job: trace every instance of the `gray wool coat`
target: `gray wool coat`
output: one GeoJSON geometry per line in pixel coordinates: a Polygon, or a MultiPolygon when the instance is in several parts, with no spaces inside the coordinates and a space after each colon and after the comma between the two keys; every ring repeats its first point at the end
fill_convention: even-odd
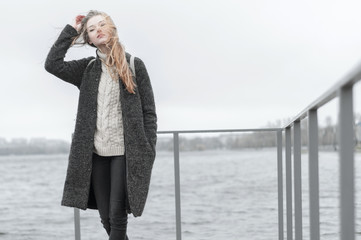
{"type": "MultiPolygon", "coordinates": [[[[83,209],[97,209],[91,181],[92,163],[92,157],[97,116],[97,95],[101,72],[101,61],[98,56],[69,61],[64,61],[64,57],[71,44],[72,38],[78,33],[71,25],[67,24],[50,50],[45,63],[45,69],[50,73],[65,81],[74,85],[80,90],[75,128],[72,139],[62,201],[61,205],[83,209]],[[92,62],[87,66],[90,61],[95,58],[92,62]]],[[[120,100],[122,107],[122,112],[124,132],[127,181],[128,212],[136,216],[141,216],[143,211],[148,193],[152,168],[156,153],[155,149],[157,138],[157,118],[152,86],[145,66],[142,60],[135,57],[136,80],[137,87],[134,95],[128,92],[120,79],[120,100]]],[[[126,53],[128,64],[131,55],[126,53]]]]}

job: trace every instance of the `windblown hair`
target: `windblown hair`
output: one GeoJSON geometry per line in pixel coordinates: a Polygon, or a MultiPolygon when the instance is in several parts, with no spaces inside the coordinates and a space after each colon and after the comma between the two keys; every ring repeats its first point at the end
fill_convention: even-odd
{"type": "Polygon", "coordinates": [[[132,74],[128,66],[124,46],[119,42],[119,38],[117,33],[117,29],[115,25],[110,16],[103,12],[92,10],[81,20],[81,26],[78,32],[78,35],[74,37],[72,42],[72,46],[77,44],[82,45],[88,44],[95,48],[96,46],[89,43],[90,41],[87,30],[87,23],[89,19],[95,16],[100,15],[105,18],[106,24],[103,30],[107,32],[110,37],[109,41],[106,43],[106,47],[110,49],[110,53],[108,55],[105,63],[108,69],[114,69],[117,71],[109,71],[112,79],[117,80],[120,76],[128,92],[135,94],[136,85],[132,78],[132,74]]]}

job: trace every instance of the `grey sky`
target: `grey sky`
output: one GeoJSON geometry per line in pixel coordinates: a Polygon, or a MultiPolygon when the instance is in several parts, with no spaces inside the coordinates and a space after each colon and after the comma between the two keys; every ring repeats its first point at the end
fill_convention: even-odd
{"type": "MultiPolygon", "coordinates": [[[[91,9],[101,10],[109,14],[117,24],[119,36],[127,51],[141,58],[146,64],[153,86],[157,107],[159,130],[249,128],[265,126],[268,122],[293,117],[349,71],[361,58],[361,24],[361,1],[306,0],[297,2],[284,0],[242,1],[212,1],[208,0],[176,1],[106,1],[36,1],[1,1],[0,6],[2,10],[1,18],[2,72],[2,86],[0,90],[0,100],[2,115],[0,129],[0,137],[10,138],[19,137],[41,137],[69,139],[74,127],[78,96],[77,88],[56,78],[44,70],[44,61],[50,48],[65,25],[71,23],[76,14],[84,14],[91,9]]],[[[70,48],[66,59],[76,59],[95,54],[95,48],[70,48]]]]}

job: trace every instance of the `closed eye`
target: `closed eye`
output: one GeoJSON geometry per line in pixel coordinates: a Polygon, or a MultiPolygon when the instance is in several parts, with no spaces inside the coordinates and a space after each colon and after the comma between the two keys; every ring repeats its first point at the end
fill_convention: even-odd
{"type": "MultiPolygon", "coordinates": [[[[103,27],[107,24],[103,21],[101,21],[97,24],[101,26],[99,27],[103,27]]],[[[95,29],[93,28],[88,30],[90,31],[88,32],[91,32],[95,29]]],[[[94,25],[91,25],[92,28],[94,25]]]]}

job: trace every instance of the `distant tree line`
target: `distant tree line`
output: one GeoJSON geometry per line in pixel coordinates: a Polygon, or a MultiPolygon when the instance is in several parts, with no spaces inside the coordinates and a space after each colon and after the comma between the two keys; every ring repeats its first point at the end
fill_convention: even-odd
{"type": "MultiPolygon", "coordinates": [[[[181,151],[191,151],[212,150],[227,149],[231,150],[235,149],[254,148],[261,148],[276,147],[276,132],[254,132],[252,133],[242,133],[222,134],[218,136],[206,137],[195,137],[191,138],[180,135],[179,146],[181,151]]],[[[48,154],[69,153],[70,147],[70,143],[62,140],[57,140],[41,138],[37,138],[28,140],[23,138],[14,139],[8,143],[4,138],[0,138],[0,155],[9,155],[14,154],[18,155],[35,154],[48,154]]],[[[337,149],[337,129],[336,125],[332,123],[331,117],[327,117],[325,126],[319,128],[319,144],[320,148],[335,150],[337,149]]],[[[173,139],[159,136],[157,144],[157,150],[169,151],[173,151],[173,139]]],[[[361,149],[361,114],[355,114],[355,146],[361,149]]],[[[301,142],[303,146],[307,146],[307,121],[303,120],[301,123],[301,142]]],[[[279,119],[277,122],[267,124],[266,128],[277,128],[285,125],[288,121],[284,121],[283,125],[279,119]]],[[[291,139],[293,139],[293,133],[291,130],[291,139]]]]}
{"type": "Polygon", "coordinates": [[[41,138],[32,139],[28,140],[24,138],[20,138],[12,139],[12,141],[7,142],[5,138],[0,138],[0,155],[20,155],[43,154],[52,154],[69,153],[70,147],[70,143],[62,140],[58,140],[41,138]]]}
{"type": "MultiPolygon", "coordinates": [[[[180,136],[179,145],[181,151],[196,151],[207,150],[228,149],[261,148],[276,147],[277,143],[276,134],[275,132],[253,132],[251,133],[242,133],[224,134],[214,137],[201,137],[189,138],[180,136]]],[[[321,127],[319,125],[319,147],[322,149],[337,150],[337,126],[332,123],[331,117],[327,117],[325,121],[326,125],[321,127]]],[[[157,149],[160,150],[173,151],[173,138],[159,138],[157,145],[157,149]]],[[[303,120],[301,123],[301,142],[302,146],[307,146],[308,133],[307,126],[307,120],[303,120]]],[[[358,124],[358,128],[355,124],[355,136],[361,136],[361,115],[357,114],[355,120],[358,124]]],[[[268,123],[266,128],[277,128],[283,126],[289,121],[284,121],[284,124],[279,120],[274,123],[268,123]]],[[[355,146],[361,147],[361,139],[355,138],[355,146]]],[[[291,138],[293,143],[293,131],[291,131],[291,138]]],[[[283,138],[283,144],[285,142],[283,138]]]]}

